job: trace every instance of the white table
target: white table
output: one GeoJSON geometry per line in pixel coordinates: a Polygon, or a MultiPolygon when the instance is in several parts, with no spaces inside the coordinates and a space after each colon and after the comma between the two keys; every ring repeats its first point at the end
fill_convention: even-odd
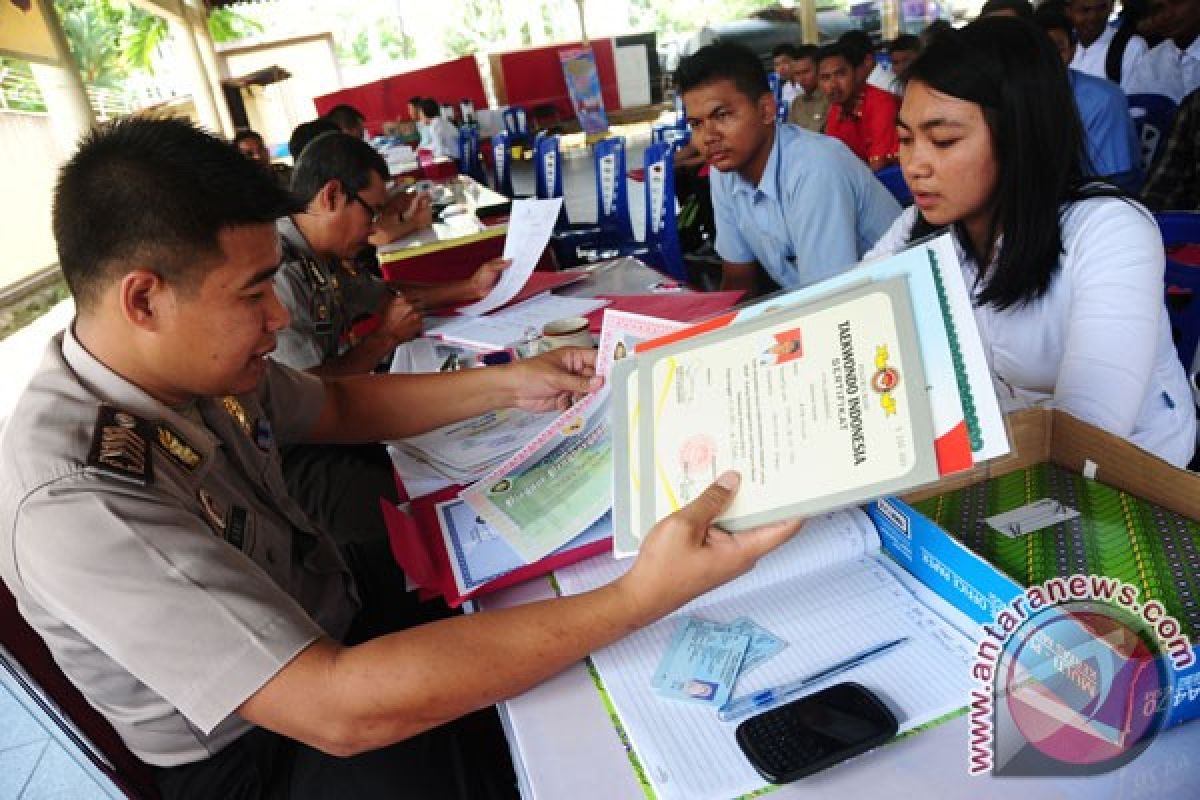
{"type": "MultiPolygon", "coordinates": [[[[1091,800],[1110,798],[1157,800],[1200,798],[1200,721],[1164,732],[1135,760],[1115,772],[1083,778],[1023,778],[971,777],[967,771],[967,720],[964,716],[871,752],[856,759],[772,792],[767,798],[849,798],[859,800],[870,798],[1019,798],[1025,800],[1072,798],[1091,800]]],[[[525,800],[643,800],[644,795],[601,699],[584,664],[578,663],[546,682],[499,706],[525,800]]],[[[538,580],[487,595],[478,602],[481,608],[502,608],[554,596],[548,581],[538,580]]]]}

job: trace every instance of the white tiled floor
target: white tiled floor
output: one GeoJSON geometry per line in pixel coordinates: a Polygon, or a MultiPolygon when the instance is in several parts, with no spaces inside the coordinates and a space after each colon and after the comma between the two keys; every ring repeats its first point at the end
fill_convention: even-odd
{"type": "Polygon", "coordinates": [[[5,669],[0,668],[0,800],[112,800],[123,797],[122,793],[85,758],[5,669]]]}

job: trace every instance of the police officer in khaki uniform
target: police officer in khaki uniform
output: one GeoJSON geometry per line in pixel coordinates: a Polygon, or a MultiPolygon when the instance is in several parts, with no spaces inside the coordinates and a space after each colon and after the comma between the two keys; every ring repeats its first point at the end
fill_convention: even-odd
{"type": "Polygon", "coordinates": [[[470,303],[483,298],[490,291],[509,262],[500,258],[481,265],[470,278],[433,285],[397,283],[391,287],[365,270],[354,268],[353,261],[377,232],[388,207],[386,184],[390,174],[385,160],[366,143],[342,133],[324,133],[305,146],[293,176],[292,189],[305,208],[277,222],[283,244],[284,260],[275,280],[275,292],[290,314],[289,326],[280,332],[275,358],[292,367],[328,377],[369,373],[400,343],[418,335],[422,326],[418,309],[426,310],[470,303]],[[381,324],[371,333],[357,340],[350,329],[361,317],[377,313],[381,324]]]}
{"type": "Polygon", "coordinates": [[[155,766],[164,797],[480,797],[493,773],[476,762],[481,749],[454,720],[540,682],[574,661],[745,570],[795,531],[795,523],[732,536],[709,526],[731,499],[738,478],[726,474],[696,502],[654,527],[629,574],[589,594],[411,627],[355,644],[350,632],[370,600],[337,549],[288,496],[280,471],[278,445],[294,441],[361,441],[412,434],[497,407],[564,408],[575,394],[597,388],[590,350],[563,349],[509,366],[425,376],[366,376],[327,382],[266,358],[288,317],[271,289],[281,250],[273,224],[288,201],[265,174],[227,145],[182,120],[129,118],[91,134],[64,168],[56,189],[54,224],[61,265],[78,303],[71,329],[53,340],[0,441],[0,575],[64,671],[139,757],[155,766]]]}
{"type": "MultiPolygon", "coordinates": [[[[289,314],[289,324],[279,332],[273,358],[289,366],[328,378],[369,373],[399,345],[420,333],[422,319],[413,304],[426,308],[478,299],[489,291],[508,262],[500,259],[482,265],[470,279],[434,286],[403,285],[403,294],[354,263],[354,256],[368,246],[368,238],[378,230],[387,202],[387,164],[367,143],[343,133],[327,132],[307,143],[294,171],[292,188],[303,208],[277,221],[284,258],[274,280],[275,293],[289,314]],[[361,338],[354,335],[353,325],[371,314],[377,315],[378,326],[361,338]]],[[[378,542],[387,536],[378,500],[397,501],[394,469],[385,448],[377,443],[356,445],[291,445],[283,449],[284,473],[290,492],[322,528],[341,542],[378,542]]]]}

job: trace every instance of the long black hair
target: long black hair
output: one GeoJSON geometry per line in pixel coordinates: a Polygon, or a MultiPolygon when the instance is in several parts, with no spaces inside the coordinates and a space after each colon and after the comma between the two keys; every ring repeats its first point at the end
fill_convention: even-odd
{"type": "MultiPolygon", "coordinates": [[[[1024,305],[1043,296],[1059,268],[1059,258],[1063,251],[1060,224],[1064,207],[1072,201],[1098,196],[1125,197],[1119,189],[1093,180],[1081,123],[1064,64],[1046,33],[1029,22],[1005,16],[980,17],[962,30],[940,33],[914,61],[907,76],[910,83],[918,80],[937,92],[980,105],[992,137],[997,163],[997,183],[994,194],[995,210],[987,240],[993,243],[1000,232],[1004,236],[993,268],[987,269],[991,253],[977,253],[960,225],[955,225],[959,240],[980,267],[978,304],[1003,309],[1024,305]]],[[[936,230],[919,214],[910,237],[915,239],[936,230]]]]}

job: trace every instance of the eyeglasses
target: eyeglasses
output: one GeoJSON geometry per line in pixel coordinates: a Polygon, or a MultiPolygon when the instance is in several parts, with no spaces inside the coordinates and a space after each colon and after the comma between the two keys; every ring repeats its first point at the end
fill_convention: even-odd
{"type": "Polygon", "coordinates": [[[357,192],[349,193],[349,197],[361,205],[367,211],[371,225],[378,225],[381,220],[384,213],[382,209],[375,208],[362,199],[357,192]]]}

